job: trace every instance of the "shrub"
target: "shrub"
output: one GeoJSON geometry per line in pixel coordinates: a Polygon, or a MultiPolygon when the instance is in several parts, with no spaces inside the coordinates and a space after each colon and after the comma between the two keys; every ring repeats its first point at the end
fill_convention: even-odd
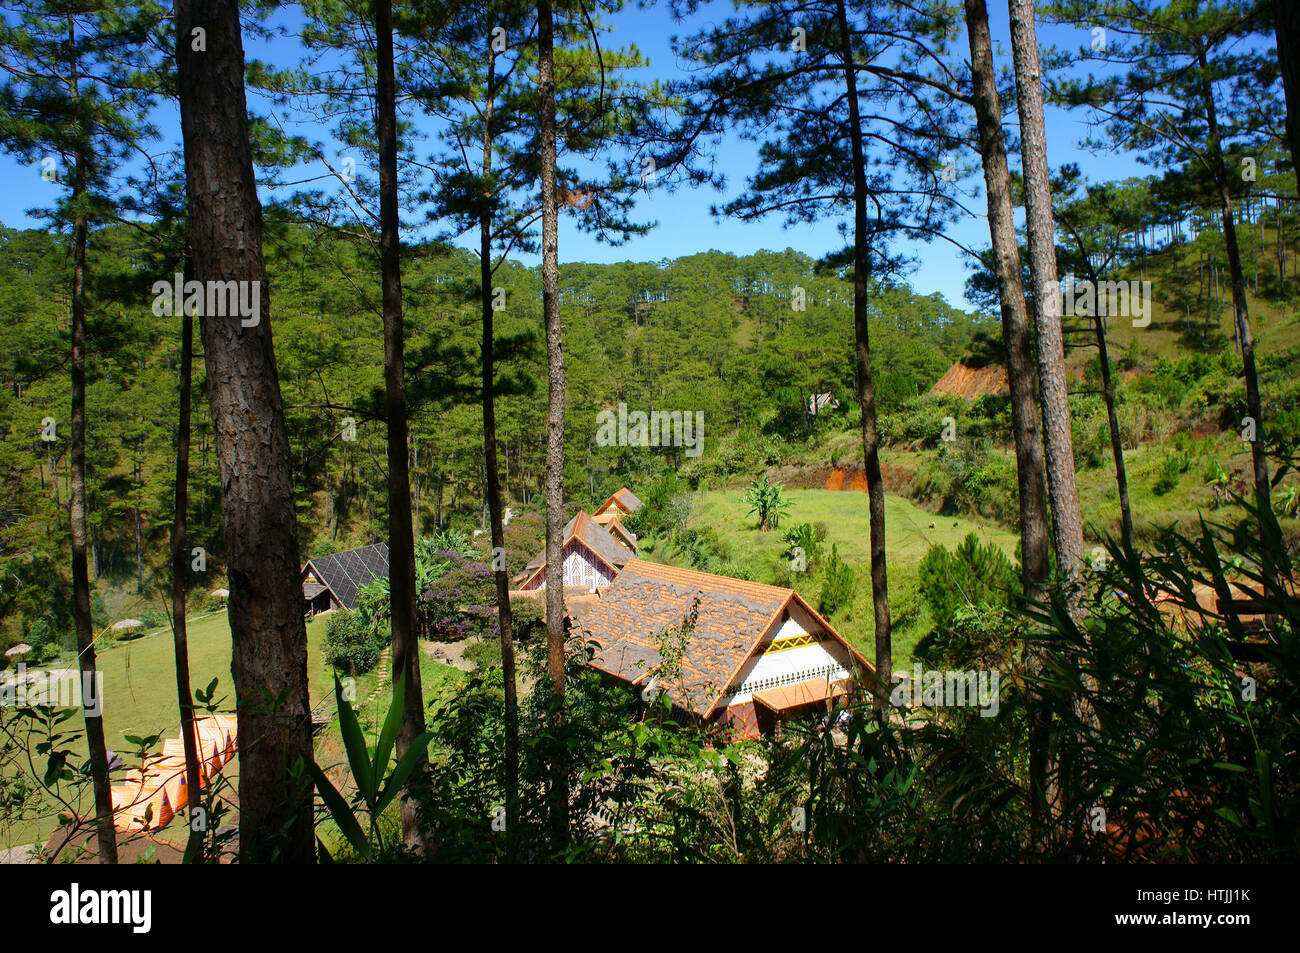
{"type": "Polygon", "coordinates": [[[463,654],[464,659],[472,662],[482,669],[501,665],[502,657],[500,639],[477,639],[466,645],[463,654]]]}
{"type": "Polygon", "coordinates": [[[716,564],[714,571],[716,574],[742,580],[753,581],[753,573],[746,565],[727,561],[723,561],[716,564]]]}
{"type": "Polygon", "coordinates": [[[58,645],[57,633],[46,618],[40,618],[32,622],[26,631],[24,641],[30,645],[34,651],[38,651],[51,644],[58,645]]]}
{"type": "Polygon", "coordinates": [[[933,630],[919,642],[914,654],[918,660],[933,668],[953,669],[1006,670],[1014,663],[1016,639],[1023,639],[1024,618],[1005,605],[983,604],[976,606],[962,604],[956,607],[944,626],[933,630]]]}
{"type": "Polygon", "coordinates": [[[147,608],[140,612],[139,617],[146,629],[152,629],[169,626],[170,622],[169,617],[167,612],[159,608],[147,608]]]}
{"type": "Polygon", "coordinates": [[[803,564],[802,569],[812,569],[820,559],[823,536],[819,538],[813,526],[806,522],[798,525],[787,531],[784,538],[788,546],[785,554],[788,559],[795,560],[796,556],[802,555],[803,564]]]}
{"type": "Polygon", "coordinates": [[[357,612],[337,611],[328,616],[323,652],[325,664],[355,676],[373,670],[387,641],[376,636],[357,612]]]}
{"type": "Polygon", "coordinates": [[[827,563],[825,576],[820,596],[820,611],[826,616],[832,615],[841,609],[852,605],[855,592],[855,581],[853,568],[839,558],[837,544],[833,544],[831,556],[827,563]]]}
{"type": "Polygon", "coordinates": [[[506,566],[508,574],[512,577],[523,569],[529,560],[544,546],[545,536],[545,526],[544,519],[539,513],[517,514],[503,530],[503,540],[506,553],[506,566]]]}
{"type": "Polygon", "coordinates": [[[916,483],[916,491],[921,497],[940,498],[942,513],[965,512],[974,513],[1008,523],[1014,522],[1018,509],[1017,480],[1014,459],[992,454],[980,443],[968,442],[954,449],[943,447],[936,460],[927,466],[916,483]]]}
{"type": "Polygon", "coordinates": [[[757,517],[759,529],[763,531],[778,527],[780,518],[788,512],[792,502],[784,495],[784,488],[782,483],[771,483],[765,473],[761,480],[753,479],[741,499],[748,507],[748,514],[757,517]]]}
{"type": "Polygon", "coordinates": [[[1179,455],[1173,454],[1166,454],[1159,466],[1156,473],[1156,479],[1153,485],[1153,492],[1157,495],[1165,495],[1176,487],[1180,481],[1183,469],[1180,465],[1179,455]]]}
{"type": "Polygon", "coordinates": [[[646,536],[666,537],[685,528],[693,507],[693,498],[676,470],[667,470],[645,486],[644,491],[638,494],[642,500],[643,506],[635,513],[622,520],[624,526],[639,537],[646,536]]]}
{"type": "Polygon", "coordinates": [[[520,598],[511,601],[511,619],[514,639],[527,638],[544,629],[543,614],[543,606],[541,600],[530,598],[520,598]]]}
{"type": "Polygon", "coordinates": [[[374,579],[359,588],[357,594],[357,608],[356,613],[358,624],[374,638],[386,643],[391,637],[391,608],[390,583],[387,577],[374,579]]]}
{"type": "Polygon", "coordinates": [[[422,593],[417,608],[429,638],[444,641],[454,641],[470,637],[499,638],[499,627],[495,610],[495,585],[490,563],[468,557],[456,552],[439,553],[446,561],[447,569],[430,581],[422,593]]]}
{"type": "Polygon", "coordinates": [[[919,565],[919,589],[929,608],[937,629],[944,630],[949,627],[956,612],[962,606],[1006,607],[1011,605],[1019,589],[1019,576],[1010,559],[994,543],[982,544],[972,532],[952,553],[942,545],[932,546],[919,565]]]}
{"type": "Polygon", "coordinates": [[[204,612],[214,612],[226,610],[229,601],[224,597],[213,595],[209,593],[195,600],[198,610],[204,612]]]}

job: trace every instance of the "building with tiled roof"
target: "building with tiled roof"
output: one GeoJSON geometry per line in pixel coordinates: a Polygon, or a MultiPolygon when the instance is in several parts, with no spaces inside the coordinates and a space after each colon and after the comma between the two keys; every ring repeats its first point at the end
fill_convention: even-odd
{"type": "Polygon", "coordinates": [[[622,487],[608,498],[592,515],[592,519],[604,526],[613,520],[627,517],[636,512],[644,505],[642,501],[626,487],[622,487]]]}
{"type": "Polygon", "coordinates": [[[313,557],[305,565],[301,574],[304,603],[304,614],[310,615],[331,609],[355,609],[358,601],[358,590],[375,579],[389,577],[389,553],[386,543],[380,542],[372,545],[338,553],[313,557]]]}
{"type": "MultiPolygon", "coordinates": [[[[612,582],[628,561],[634,558],[635,550],[620,542],[584,511],[579,511],[563,529],[563,587],[588,591],[600,589],[612,582]]],[[[546,589],[545,547],[543,546],[517,578],[521,591],[536,591],[546,589]]]]}
{"type": "Polygon", "coordinates": [[[625,527],[617,517],[613,517],[603,524],[605,529],[622,545],[635,555],[638,551],[637,536],[625,527]]]}
{"type": "Polygon", "coordinates": [[[631,559],[596,599],[569,610],[573,634],[584,639],[594,652],[590,662],[595,669],[647,693],[666,691],[674,707],[708,724],[728,726],[744,737],[758,737],[786,719],[825,713],[829,698],[851,692],[860,678],[875,678],[871,665],[794,590],[631,559]],[[684,626],[688,633],[677,676],[669,678],[660,671],[663,639],[681,634],[684,626]]]}

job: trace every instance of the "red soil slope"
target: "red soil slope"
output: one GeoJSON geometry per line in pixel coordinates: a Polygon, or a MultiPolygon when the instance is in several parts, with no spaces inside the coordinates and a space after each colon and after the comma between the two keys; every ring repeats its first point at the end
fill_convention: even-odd
{"type": "Polygon", "coordinates": [[[940,395],[952,395],[972,399],[987,394],[998,396],[1008,396],[1009,390],[1005,368],[997,365],[991,365],[975,368],[958,361],[932,387],[930,393],[940,395]]]}

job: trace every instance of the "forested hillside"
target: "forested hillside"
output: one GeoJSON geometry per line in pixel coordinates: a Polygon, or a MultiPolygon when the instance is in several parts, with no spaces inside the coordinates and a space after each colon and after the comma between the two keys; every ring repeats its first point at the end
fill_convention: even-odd
{"type": "MultiPolygon", "coordinates": [[[[220,916],[265,906],[226,864],[957,862],[1055,865],[1295,862],[1300,849],[1300,5],[1272,0],[918,0],[141,0],[9,0],[0,19],[0,523],[0,862],[212,864],[220,916]]],[[[128,890],[49,893],[51,924],[120,921],[127,894],[128,890]]],[[[159,934],[191,937],[210,909],[187,876],[168,879],[155,907],[190,919],[159,934]]],[[[315,908],[320,881],[282,877],[273,896],[286,910],[315,908]]],[[[369,898],[346,891],[315,918],[327,929],[357,921],[369,898]]],[[[1020,910],[1061,910],[1016,886],[1020,910]]],[[[976,891],[944,891],[951,916],[976,891]]]]}
{"type": "MultiPolygon", "coordinates": [[[[851,290],[840,276],[818,274],[809,257],[789,251],[743,257],[713,251],[664,262],[564,266],[561,287],[570,365],[565,494],[588,508],[622,484],[643,485],[687,460],[682,448],[667,447],[648,455],[596,444],[596,412],[624,403],[641,410],[702,411],[708,463],[724,440],[749,448],[717,475],[726,480],[796,451],[814,432],[810,396],[827,392],[847,406],[852,396],[851,329],[843,317],[851,290]],[[802,311],[790,306],[795,287],[806,296],[802,311]]],[[[276,288],[275,340],[290,433],[301,537],[307,554],[330,552],[382,538],[387,524],[382,425],[382,336],[373,293],[351,243],[303,226],[284,225],[268,241],[268,273],[276,288]]],[[[150,595],[164,587],[172,503],[178,361],[176,317],[155,314],[148,251],[130,228],[98,232],[90,254],[97,303],[92,314],[88,406],[88,515],[92,574],[98,588],[150,595]]],[[[42,618],[59,632],[69,629],[65,500],[68,494],[66,349],[68,257],[60,239],[45,232],[4,230],[0,250],[0,353],[4,354],[0,449],[6,491],[0,548],[4,577],[0,622],[6,647],[42,618]],[[42,439],[44,418],[54,418],[53,440],[42,439]]],[[[477,266],[466,251],[443,247],[414,249],[404,286],[410,351],[412,491],[419,531],[484,528],[484,490],[476,386],[478,368],[476,290],[465,290],[477,266]]],[[[537,271],[509,264],[497,276],[506,303],[498,318],[502,352],[499,436],[504,489],[519,506],[533,502],[540,492],[544,446],[535,422],[546,404],[537,271]]],[[[932,386],[988,322],[898,285],[873,294],[872,334],[883,363],[878,382],[882,411],[892,411],[932,386]]],[[[223,583],[221,509],[211,420],[196,413],[190,502],[194,544],[206,547],[209,571],[193,583],[201,595],[223,583]]],[[[205,406],[202,364],[196,363],[198,406],[205,406]]],[[[852,417],[827,411],[836,428],[852,427],[852,417]]],[[[111,622],[101,601],[98,621],[111,622]]]]}

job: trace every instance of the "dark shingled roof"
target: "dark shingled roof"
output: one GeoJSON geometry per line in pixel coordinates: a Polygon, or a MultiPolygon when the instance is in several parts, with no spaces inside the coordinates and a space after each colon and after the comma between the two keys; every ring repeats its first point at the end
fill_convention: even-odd
{"type": "MultiPolygon", "coordinates": [[[[615,569],[620,569],[630,560],[634,558],[634,554],[621,544],[603,527],[590,518],[585,511],[579,511],[563,529],[563,545],[576,538],[615,569]]],[[[545,564],[545,546],[525,567],[522,575],[526,580],[545,564]]]]}
{"type": "Polygon", "coordinates": [[[369,546],[334,554],[312,557],[304,568],[304,575],[310,569],[322,583],[329,588],[338,602],[347,609],[356,609],[358,589],[377,578],[387,578],[389,574],[389,553],[386,543],[381,542],[369,546]]]}
{"type": "Polygon", "coordinates": [[[632,559],[594,603],[571,611],[575,633],[599,646],[591,662],[593,667],[635,684],[644,679],[660,662],[658,646],[665,629],[681,625],[698,596],[699,606],[695,627],[682,658],[681,680],[660,684],[680,706],[708,715],[730,679],[795,594],[787,589],[632,559]]]}

